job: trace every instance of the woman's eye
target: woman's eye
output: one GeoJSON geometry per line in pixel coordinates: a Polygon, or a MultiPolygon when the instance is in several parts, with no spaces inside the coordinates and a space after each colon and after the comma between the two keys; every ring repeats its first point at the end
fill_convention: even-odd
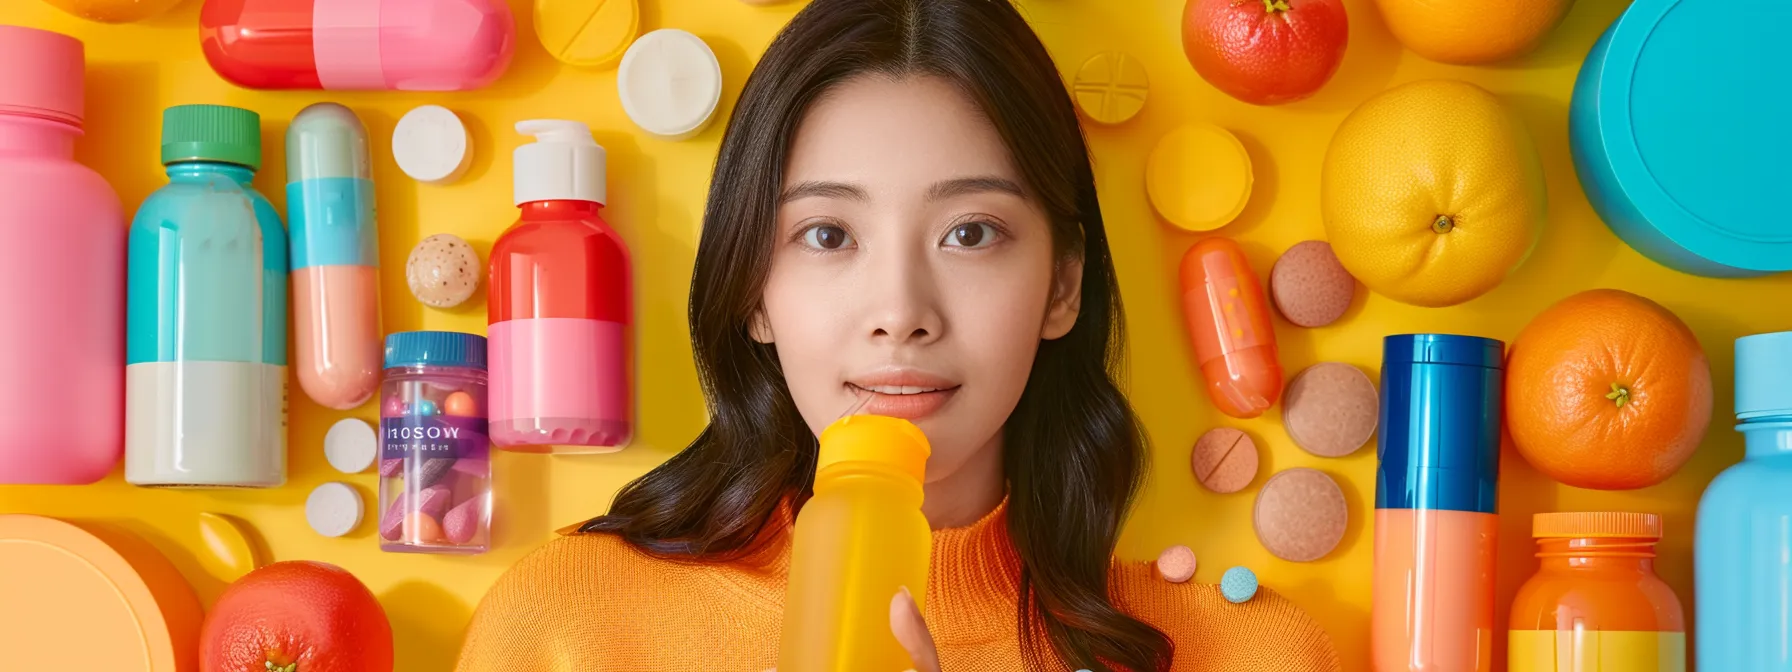
{"type": "Polygon", "coordinates": [[[807,246],[819,250],[836,250],[852,246],[853,241],[850,235],[844,228],[834,225],[818,225],[808,228],[803,234],[802,239],[807,246]]]}
{"type": "Polygon", "coordinates": [[[954,226],[947,234],[943,245],[951,247],[975,248],[988,246],[996,242],[1001,234],[994,226],[983,222],[970,222],[954,226]]]}

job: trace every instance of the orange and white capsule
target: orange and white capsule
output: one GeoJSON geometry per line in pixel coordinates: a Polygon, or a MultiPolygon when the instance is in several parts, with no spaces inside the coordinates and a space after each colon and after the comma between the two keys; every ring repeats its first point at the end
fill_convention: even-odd
{"type": "Polygon", "coordinates": [[[1210,398],[1219,411],[1236,418],[1255,418],[1276,404],[1283,385],[1270,310],[1261,285],[1239,246],[1230,239],[1215,236],[1196,243],[1185,255],[1179,269],[1186,321],[1210,398]]]}
{"type": "Polygon", "coordinates": [[[301,387],[312,400],[328,408],[344,410],[362,405],[377,391],[383,366],[383,343],[379,323],[375,206],[367,133],[361,121],[348,108],[332,103],[320,103],[304,109],[295,118],[287,134],[289,238],[291,246],[296,372],[301,387]]]}

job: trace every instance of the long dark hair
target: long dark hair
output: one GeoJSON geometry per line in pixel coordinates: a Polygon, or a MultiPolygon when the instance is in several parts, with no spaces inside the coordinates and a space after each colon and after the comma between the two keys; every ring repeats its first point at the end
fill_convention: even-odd
{"type": "Polygon", "coordinates": [[[808,106],[834,86],[860,75],[940,77],[957,85],[992,121],[1050,221],[1060,256],[1082,256],[1081,309],[1075,326],[1060,339],[1042,342],[1020,402],[1004,426],[1004,468],[1010,492],[1006,525],[1023,570],[1017,625],[1030,668],[1046,668],[1051,650],[1071,665],[1094,669],[1159,670],[1168,668],[1173,648],[1164,634],[1116,609],[1108,594],[1111,557],[1121,525],[1146,470],[1146,450],[1136,418],[1109,373],[1123,365],[1122,310],[1087,149],[1070,99],[1047,51],[1008,0],[814,0],[775,39],[746,83],[721,145],[705,213],[689,302],[690,336],[711,422],[688,448],[621,490],[607,515],[589,521],[581,531],[614,533],[652,554],[688,558],[729,558],[749,551],[788,498],[801,502],[813,480],[817,443],[789,394],[774,347],[753,341],[749,326],[760,304],[773,250],[775,215],[790,143],[808,106]]]}

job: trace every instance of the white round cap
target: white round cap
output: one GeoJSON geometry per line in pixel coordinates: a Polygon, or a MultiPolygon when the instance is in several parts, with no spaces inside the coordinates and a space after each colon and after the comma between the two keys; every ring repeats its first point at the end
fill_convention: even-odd
{"type": "Polygon", "coordinates": [[[625,54],[618,69],[619,94],[624,110],[630,119],[645,131],[669,139],[684,139],[698,134],[709,124],[720,102],[722,87],[720,64],[714,53],[702,39],[686,31],[668,28],[646,33],[633,43],[625,54]]]}
{"type": "Polygon", "coordinates": [[[517,123],[516,128],[519,133],[536,136],[535,142],[519,146],[515,151],[515,204],[520,205],[534,201],[557,200],[587,201],[602,204],[606,203],[606,152],[593,138],[588,126],[581,122],[562,120],[530,120],[517,123]]]}
{"type": "Polygon", "coordinates": [[[400,119],[393,133],[393,156],[403,172],[419,182],[445,184],[459,179],[468,169],[472,161],[471,141],[468,129],[457,115],[446,108],[434,105],[426,105],[411,110],[400,119]]]}
{"type": "Polygon", "coordinates": [[[316,487],[308,497],[305,510],[308,524],[320,535],[328,537],[340,537],[348,534],[361,525],[364,513],[364,504],[360,495],[353,487],[341,482],[327,482],[316,487]]]}
{"type": "Polygon", "coordinates": [[[377,434],[369,423],[355,418],[347,418],[337,422],[328,430],[324,439],[325,457],[332,467],[346,474],[356,474],[366,471],[376,460],[379,447],[377,434]]]}

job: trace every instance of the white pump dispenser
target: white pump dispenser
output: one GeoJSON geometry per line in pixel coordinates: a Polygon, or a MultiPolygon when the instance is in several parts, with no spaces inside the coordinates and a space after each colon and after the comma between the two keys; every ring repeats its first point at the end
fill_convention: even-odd
{"type": "Polygon", "coordinates": [[[519,146],[514,153],[515,201],[518,206],[529,202],[551,200],[572,200],[606,204],[606,152],[594,139],[587,124],[565,120],[529,120],[520,122],[515,126],[519,133],[535,136],[537,141],[519,146]]]}

